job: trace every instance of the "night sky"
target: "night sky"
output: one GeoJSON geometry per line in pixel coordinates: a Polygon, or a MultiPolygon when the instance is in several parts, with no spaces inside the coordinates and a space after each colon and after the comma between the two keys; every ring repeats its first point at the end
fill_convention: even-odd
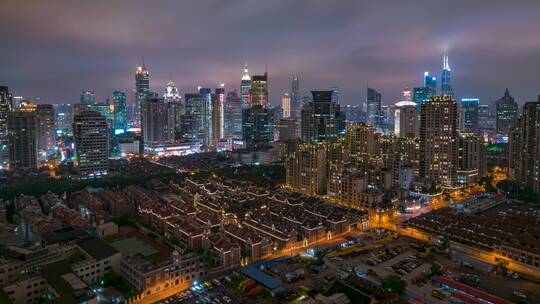
{"type": "Polygon", "coordinates": [[[263,73],[268,64],[270,100],[273,105],[279,104],[282,93],[289,90],[292,73],[299,73],[302,93],[339,86],[344,104],[360,104],[364,99],[367,84],[381,91],[384,103],[389,104],[401,100],[401,91],[406,86],[420,86],[424,70],[440,76],[444,49],[448,50],[454,78],[453,85],[457,97],[480,97],[483,104],[501,97],[506,86],[519,102],[535,100],[540,91],[540,1],[457,0],[431,1],[400,0],[390,1],[313,1],[280,0],[254,1],[201,0],[193,1],[77,1],[71,0],[59,1],[1,0],[0,5],[0,85],[8,85],[14,93],[29,98],[40,95],[43,102],[56,103],[78,102],[81,89],[94,89],[100,101],[117,89],[132,92],[135,67],[143,57],[151,73],[151,89],[161,93],[166,82],[171,78],[183,93],[195,91],[197,85],[215,87],[224,82],[228,89],[238,88],[243,64],[247,60],[251,74],[263,73]]]}

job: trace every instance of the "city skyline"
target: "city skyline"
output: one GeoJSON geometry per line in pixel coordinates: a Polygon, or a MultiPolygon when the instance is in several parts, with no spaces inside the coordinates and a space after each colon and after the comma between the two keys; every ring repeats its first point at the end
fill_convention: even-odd
{"type": "Polygon", "coordinates": [[[247,61],[250,74],[262,74],[268,64],[269,92],[272,106],[279,105],[284,92],[289,91],[293,74],[299,74],[301,94],[308,95],[310,90],[327,90],[335,86],[339,87],[343,103],[357,105],[365,101],[365,87],[370,86],[381,92],[383,104],[393,104],[401,99],[402,88],[421,86],[423,72],[428,71],[440,80],[444,51],[448,51],[453,86],[457,99],[464,97],[478,97],[483,105],[499,98],[507,86],[519,103],[536,99],[537,91],[527,72],[540,65],[534,55],[540,44],[534,32],[537,21],[532,17],[538,4],[519,3],[507,6],[501,1],[466,4],[455,1],[451,4],[440,1],[421,2],[423,9],[419,10],[413,5],[342,2],[337,5],[320,2],[307,6],[300,2],[290,3],[282,2],[242,6],[242,2],[225,3],[212,1],[194,4],[163,3],[159,8],[145,6],[141,3],[123,2],[107,3],[107,9],[102,9],[105,1],[76,7],[65,5],[60,1],[53,4],[29,3],[22,4],[6,0],[0,7],[9,13],[0,32],[9,44],[0,51],[4,60],[0,81],[16,94],[29,98],[40,96],[43,103],[76,103],[83,89],[94,89],[98,101],[102,101],[116,90],[126,91],[129,104],[133,103],[133,72],[143,58],[151,74],[150,88],[161,93],[167,82],[173,79],[182,94],[194,92],[197,86],[214,87],[225,82],[227,90],[239,89],[243,63],[247,61]],[[201,24],[193,13],[206,11],[216,15],[201,24]],[[504,21],[497,18],[502,8],[506,9],[504,21]],[[431,13],[436,9],[447,13],[443,16],[431,13]],[[210,47],[217,44],[223,48],[210,47]]]}

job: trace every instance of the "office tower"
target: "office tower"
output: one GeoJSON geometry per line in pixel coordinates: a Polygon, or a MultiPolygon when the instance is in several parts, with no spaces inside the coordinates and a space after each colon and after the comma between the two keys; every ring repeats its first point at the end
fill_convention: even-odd
{"type": "Polygon", "coordinates": [[[136,104],[135,126],[139,126],[142,127],[142,114],[141,109],[142,111],[143,104],[149,96],[148,96],[150,88],[149,85],[150,74],[143,61],[142,65],[138,65],[135,76],[135,98],[136,104]]]}
{"type": "Polygon", "coordinates": [[[39,104],[36,109],[37,137],[38,153],[45,155],[49,153],[54,149],[56,145],[55,134],[55,114],[54,110],[53,105],[49,104],[39,104]]]}
{"type": "Polygon", "coordinates": [[[291,114],[292,108],[292,99],[289,93],[284,93],[283,97],[282,98],[282,105],[281,105],[283,112],[283,118],[291,118],[292,116],[292,112],[291,114]]]}
{"type": "Polygon", "coordinates": [[[80,101],[81,104],[86,105],[92,105],[96,102],[95,95],[94,91],[90,90],[83,90],[81,94],[80,101]]]}
{"type": "Polygon", "coordinates": [[[495,142],[496,132],[496,115],[493,114],[492,106],[488,105],[479,105],[478,112],[478,122],[479,134],[485,138],[483,139],[492,138],[495,142]]]}
{"type": "Polygon", "coordinates": [[[126,100],[126,96],[125,92],[121,91],[113,91],[114,117],[114,134],[122,134],[126,132],[127,128],[127,113],[126,100]]]}
{"type": "Polygon", "coordinates": [[[381,106],[381,118],[382,122],[381,127],[384,133],[385,133],[391,130],[392,132],[394,129],[395,107],[393,105],[385,105],[381,106]]]}
{"type": "Polygon", "coordinates": [[[426,71],[424,74],[424,87],[427,89],[428,97],[435,96],[436,94],[436,88],[437,84],[436,77],[434,76],[429,75],[429,72],[426,71]]]}
{"type": "Polygon", "coordinates": [[[466,132],[471,132],[475,134],[479,134],[478,124],[479,98],[462,98],[459,109],[459,129],[466,132]]]}
{"type": "Polygon", "coordinates": [[[301,116],[301,132],[302,140],[308,142],[315,141],[315,142],[335,139],[344,132],[345,124],[345,115],[340,110],[340,105],[336,104],[331,101],[333,91],[311,91],[314,100],[303,105],[301,116]]]}
{"type": "Polygon", "coordinates": [[[170,79],[169,81],[165,86],[165,90],[163,96],[163,97],[166,103],[173,102],[178,102],[182,99],[178,89],[175,85],[170,79]]]}
{"type": "Polygon", "coordinates": [[[510,94],[508,89],[506,89],[504,94],[501,98],[496,101],[496,129],[497,137],[503,138],[507,136],[510,127],[516,123],[518,116],[518,105],[515,100],[510,94]]]}
{"type": "Polygon", "coordinates": [[[224,112],[225,94],[225,90],[223,85],[220,87],[215,89],[215,91],[212,95],[212,125],[213,129],[212,132],[212,146],[217,147],[219,142],[224,136],[224,112]]]}
{"type": "Polygon", "coordinates": [[[400,101],[395,104],[395,111],[394,132],[396,136],[401,137],[418,137],[419,133],[419,114],[416,103],[409,101],[400,101]]]}
{"type": "Polygon", "coordinates": [[[301,143],[286,161],[285,167],[286,169],[286,185],[296,191],[298,191],[308,195],[321,195],[326,194],[327,184],[327,162],[326,145],[322,143],[301,143]]]}
{"type": "Polygon", "coordinates": [[[382,122],[381,115],[382,117],[381,106],[381,94],[376,90],[372,88],[367,88],[367,100],[366,104],[367,114],[367,123],[371,125],[377,129],[382,127],[382,122]]]}
{"type": "Polygon", "coordinates": [[[248,70],[247,63],[245,63],[242,75],[240,91],[242,104],[242,108],[245,108],[251,105],[251,93],[252,81],[248,70]]]}
{"type": "Polygon", "coordinates": [[[0,169],[8,165],[9,159],[9,149],[8,126],[8,114],[13,108],[13,97],[9,90],[7,86],[0,86],[0,169]]]}
{"type": "Polygon", "coordinates": [[[483,144],[482,139],[472,132],[459,132],[458,141],[458,160],[457,181],[458,185],[466,185],[478,182],[480,178],[484,176],[487,172],[487,168],[485,148],[483,144]]]}
{"type": "Polygon", "coordinates": [[[299,79],[297,74],[294,74],[293,77],[291,84],[291,109],[290,113],[292,118],[296,118],[296,119],[300,118],[301,108],[301,103],[300,88],[299,79]]]}
{"type": "Polygon", "coordinates": [[[31,168],[35,168],[37,165],[37,135],[36,124],[37,120],[35,111],[13,111],[9,113],[7,121],[9,133],[9,147],[10,167],[13,169],[22,168],[20,169],[31,168]]]}
{"type": "Polygon", "coordinates": [[[453,97],[454,96],[454,92],[451,83],[451,71],[448,60],[448,56],[446,53],[443,58],[443,68],[441,78],[441,95],[448,95],[453,97]]]}
{"type": "Polygon", "coordinates": [[[145,149],[153,150],[157,147],[163,146],[168,140],[168,131],[167,127],[168,120],[167,105],[163,98],[155,96],[145,100],[142,108],[143,118],[142,123],[143,137],[145,149]]]}
{"type": "Polygon", "coordinates": [[[253,102],[252,106],[243,110],[242,115],[242,123],[243,121],[242,130],[243,138],[246,148],[255,150],[268,147],[268,146],[273,140],[273,131],[269,108],[253,102]]]}
{"type": "Polygon", "coordinates": [[[74,116],[73,131],[75,147],[78,162],[77,169],[81,178],[89,178],[100,177],[106,175],[108,170],[108,158],[109,154],[108,135],[109,134],[107,124],[105,119],[101,113],[94,111],[85,111],[74,116]]]}
{"type": "Polygon", "coordinates": [[[523,108],[523,112],[517,123],[510,129],[509,142],[509,174],[511,178],[519,182],[522,187],[529,187],[536,192],[540,192],[540,95],[537,102],[526,102],[523,108]]]}
{"type": "Polygon", "coordinates": [[[413,90],[413,100],[417,105],[420,109],[422,103],[430,99],[431,96],[429,92],[429,89],[425,87],[415,87],[413,90]]]}
{"type": "Polygon", "coordinates": [[[230,139],[242,139],[242,99],[238,95],[237,91],[235,90],[231,92],[228,92],[227,95],[224,110],[224,126],[225,138],[230,139]]]}
{"type": "Polygon", "coordinates": [[[16,110],[20,108],[24,100],[23,96],[13,96],[13,109],[16,110]]]}
{"type": "Polygon", "coordinates": [[[72,124],[73,120],[72,111],[72,106],[69,104],[54,104],[55,120],[55,131],[56,135],[60,137],[66,135],[72,134],[72,124]]]}
{"type": "Polygon", "coordinates": [[[114,105],[110,104],[108,98],[105,103],[96,103],[90,106],[89,106],[88,110],[100,112],[104,117],[107,123],[109,131],[114,132],[114,105]]]}
{"type": "Polygon", "coordinates": [[[185,115],[182,116],[181,121],[182,126],[181,131],[183,140],[194,142],[199,146],[206,148],[211,145],[213,127],[212,129],[212,108],[211,89],[207,88],[200,88],[198,93],[193,93],[185,94],[185,115]]]}
{"type": "Polygon", "coordinates": [[[332,102],[338,104],[340,104],[341,100],[341,95],[339,91],[339,88],[335,87],[334,87],[330,89],[333,92],[332,97],[332,102]]]}
{"type": "Polygon", "coordinates": [[[267,108],[269,106],[268,91],[267,72],[265,72],[264,75],[253,75],[251,83],[251,97],[252,105],[260,105],[267,108]]]}
{"type": "Polygon", "coordinates": [[[185,113],[185,105],[182,100],[182,97],[179,93],[178,89],[172,81],[170,81],[166,84],[163,98],[167,106],[167,142],[173,142],[177,140],[177,139],[181,137],[181,118],[185,113]]]}
{"type": "Polygon", "coordinates": [[[457,128],[458,120],[457,102],[448,94],[443,96],[434,96],[428,101],[423,103],[421,107],[420,130],[420,152],[419,175],[427,182],[435,182],[447,188],[454,187],[456,180],[456,173],[458,158],[457,128]]]}

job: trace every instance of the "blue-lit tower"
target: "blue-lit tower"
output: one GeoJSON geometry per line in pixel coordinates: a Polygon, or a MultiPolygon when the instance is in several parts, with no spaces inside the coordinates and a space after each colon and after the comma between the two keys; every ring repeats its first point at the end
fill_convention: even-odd
{"type": "Polygon", "coordinates": [[[114,134],[121,134],[126,132],[127,126],[127,117],[126,100],[126,96],[125,92],[121,91],[114,91],[113,94],[114,116],[114,134]]]}
{"type": "Polygon", "coordinates": [[[427,98],[428,100],[431,96],[435,96],[437,94],[436,92],[437,80],[435,76],[429,75],[429,72],[426,71],[424,74],[424,87],[427,88],[427,92],[428,96],[427,98]]]}
{"type": "Polygon", "coordinates": [[[443,58],[443,69],[441,77],[441,94],[444,95],[454,96],[454,92],[452,87],[451,84],[451,70],[449,66],[448,57],[446,53],[443,58]]]}

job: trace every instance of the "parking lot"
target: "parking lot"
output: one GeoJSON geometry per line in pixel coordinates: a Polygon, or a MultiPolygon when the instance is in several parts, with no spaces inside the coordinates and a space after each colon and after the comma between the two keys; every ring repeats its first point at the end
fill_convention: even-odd
{"type": "Polygon", "coordinates": [[[160,304],[207,304],[238,303],[239,301],[236,297],[234,292],[230,291],[227,287],[223,286],[222,279],[213,279],[213,280],[200,283],[194,282],[193,286],[189,289],[158,302],[160,304]]]}

